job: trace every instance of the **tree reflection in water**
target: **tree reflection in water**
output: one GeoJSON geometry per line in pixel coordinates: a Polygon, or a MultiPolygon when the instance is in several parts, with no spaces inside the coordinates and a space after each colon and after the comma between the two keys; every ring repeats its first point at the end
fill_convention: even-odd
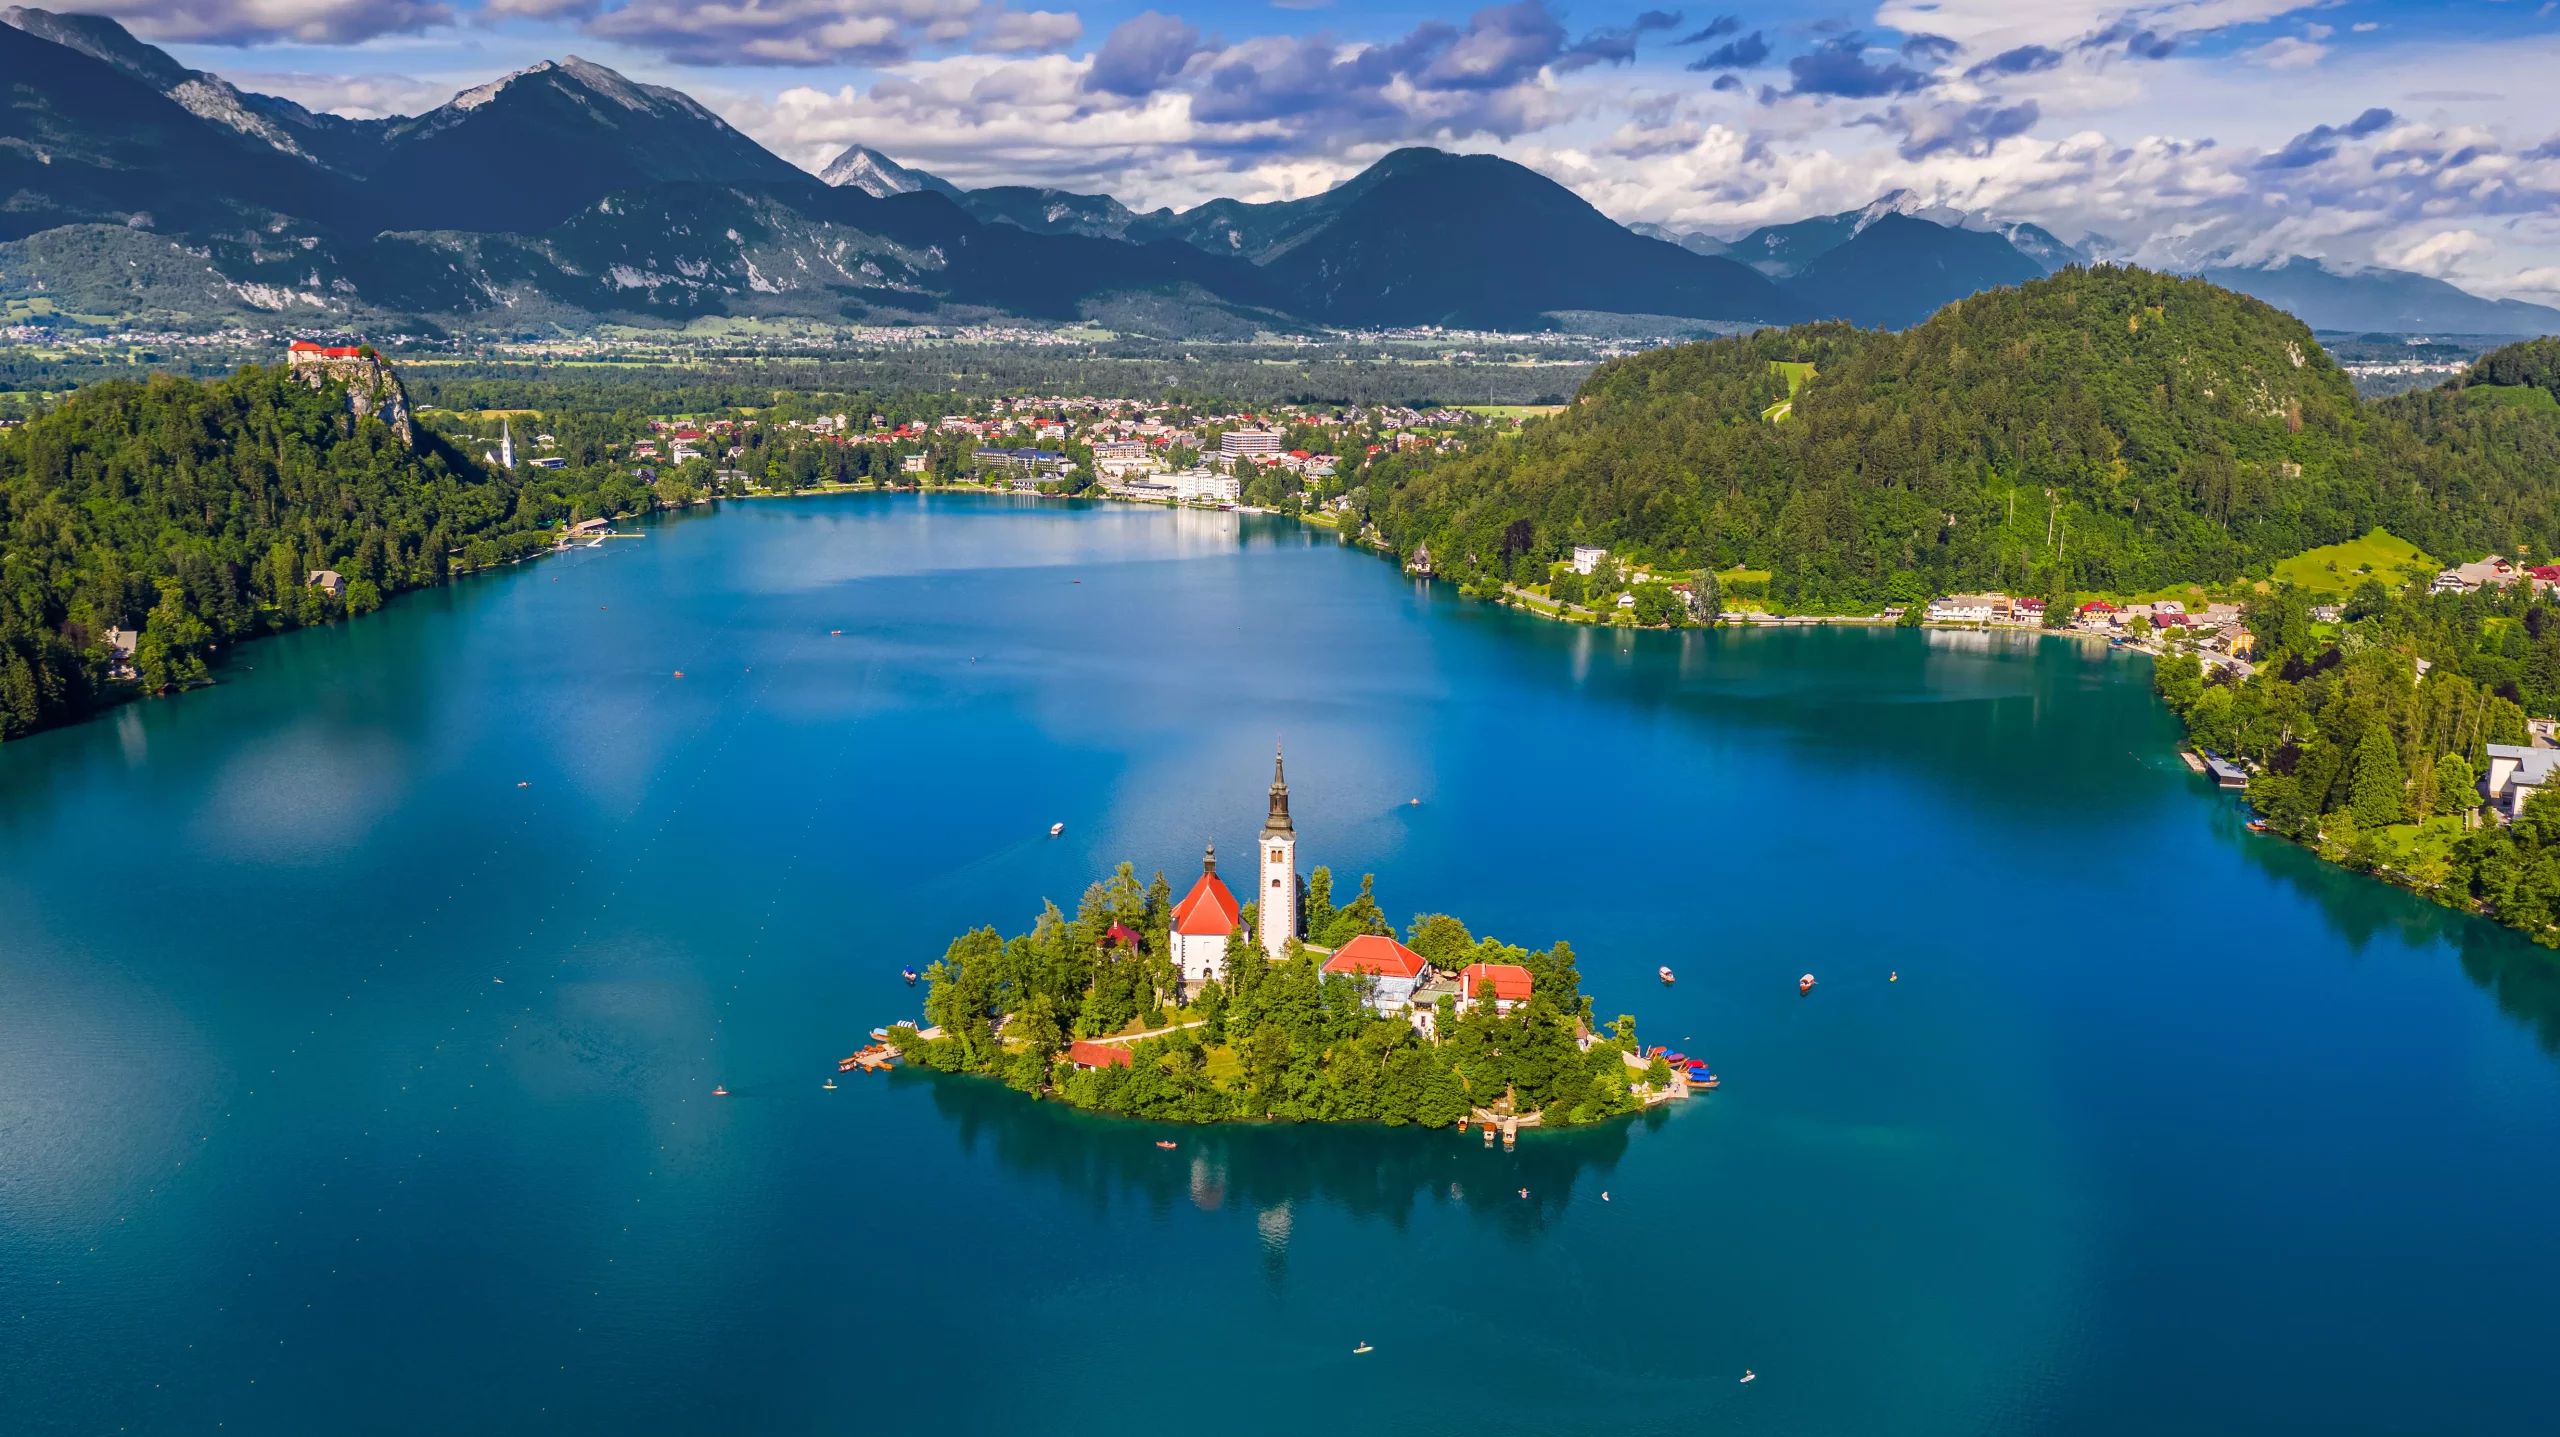
{"type": "Polygon", "coordinates": [[[1516,1242],[1538,1238],[1587,1183],[1594,1199],[1626,1151],[1634,1125],[1657,1126],[1671,1117],[1664,1109],[1570,1131],[1525,1131],[1514,1150],[1484,1143],[1478,1130],[1392,1128],[1371,1124],[1239,1124],[1176,1126],[1100,1116],[1037,1100],[986,1079],[902,1068],[890,1075],[893,1086],[927,1085],[936,1110],[955,1124],[963,1152],[987,1151],[1008,1171],[1039,1176],[1097,1215],[1125,1203],[1160,1211],[1185,1201],[1203,1212],[1249,1215],[1271,1260],[1285,1258],[1295,1215],[1319,1204],[1403,1230],[1421,1203],[1458,1206],[1516,1242]],[[1170,1151],[1155,1146],[1160,1139],[1179,1144],[1170,1151]]]}

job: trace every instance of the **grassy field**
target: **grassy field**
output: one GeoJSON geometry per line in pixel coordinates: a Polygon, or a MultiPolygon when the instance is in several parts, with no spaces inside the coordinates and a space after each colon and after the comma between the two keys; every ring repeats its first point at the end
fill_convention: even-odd
{"type": "Polygon", "coordinates": [[[2309,551],[2276,564],[2274,574],[2278,582],[2290,582],[2308,591],[2344,596],[2368,578],[2379,578],[2388,586],[2434,573],[2441,565],[2413,545],[2379,528],[2358,539],[2309,551]]]}
{"type": "Polygon", "coordinates": [[[1785,377],[1788,388],[1788,397],[1773,404],[1762,411],[1762,418],[1773,423],[1791,416],[1793,400],[1804,383],[1815,375],[1815,366],[1809,362],[1772,361],[1773,365],[1785,377]]]}
{"type": "Polygon", "coordinates": [[[1454,407],[1462,411],[1493,419],[1521,419],[1541,417],[1563,412],[1567,405],[1488,405],[1460,405],[1454,407]]]}

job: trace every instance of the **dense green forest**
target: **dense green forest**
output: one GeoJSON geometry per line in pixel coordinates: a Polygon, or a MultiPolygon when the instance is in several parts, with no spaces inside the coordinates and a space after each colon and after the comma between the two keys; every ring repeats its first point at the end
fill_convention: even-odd
{"type": "Polygon", "coordinates": [[[2446,904],[2489,914],[2551,947],[2560,942],[2560,797],[2536,797],[2514,824],[2483,822],[2478,780],[2487,768],[2487,743],[2527,743],[2526,714],[2560,712],[2560,606],[2521,587],[2428,595],[2421,584],[2396,592],[2370,580],[2345,605],[2334,628],[2313,623],[2302,595],[2286,586],[2251,603],[2247,620],[2261,647],[2258,670],[2243,681],[2230,668],[2204,669],[2192,654],[2172,653],[2155,670],[2155,683],[2198,747],[2256,764],[2247,796],[2270,830],[2315,846],[2334,861],[2391,878],[2446,904]]]}
{"type": "MultiPolygon", "coordinates": [[[[1602,365],[1565,414],[1460,458],[1371,479],[1371,515],[1401,553],[1426,544],[1444,573],[1541,576],[1576,543],[1598,544],[1659,567],[1769,569],[1771,599],[1795,611],[1861,611],[1967,589],[2136,591],[2264,574],[2275,560],[2384,526],[2438,554],[2457,557],[2560,540],[2560,409],[2496,402],[2494,393],[2448,388],[2366,404],[2302,323],[2260,302],[2198,281],[2109,266],[1974,295],[1899,335],[1821,323],[1651,352],[1602,365]],[[1813,366],[1790,406],[1784,364],[1813,366]]],[[[2514,351],[2491,374],[2529,383],[2514,351]]]]}
{"type": "MultiPolygon", "coordinates": [[[[944,1035],[929,1042],[898,1030],[910,1060],[938,1069],[996,1076],[1026,1092],[1056,1096],[1075,1106],[1136,1117],[1198,1122],[1239,1119],[1449,1124],[1504,1098],[1554,1124],[1596,1121],[1637,1107],[1623,1054],[1635,1050],[1633,1019],[1624,1017],[1586,1053],[1577,1046],[1575,1024],[1591,1015],[1571,949],[1562,942],[1540,952],[1475,937],[1448,915],[1417,915],[1406,941],[1445,973],[1479,962],[1517,964],[1533,974],[1533,997],[1504,1015],[1483,1004],[1463,1013],[1441,1008],[1438,1041],[1425,1040],[1402,1015],[1379,1015],[1363,1005],[1361,981],[1323,973],[1311,954],[1273,962],[1239,928],[1227,951],[1229,982],[1209,984],[1187,1010],[1171,1007],[1177,990],[1166,937],[1172,898],[1161,874],[1144,886],[1125,863],[1111,880],[1090,887],[1073,919],[1050,904],[1029,931],[1006,941],[991,927],[961,936],[930,969],[926,1016],[944,1035]],[[1136,1044],[1130,1066],[1079,1070],[1062,1060],[1070,1039],[1117,1033],[1134,1020],[1152,1030],[1176,1021],[1194,1024],[1136,1044]],[[1115,923],[1142,935],[1137,947],[1107,941],[1115,923]]],[[[1334,908],[1327,869],[1310,876],[1305,907],[1308,936],[1338,944],[1361,932],[1390,932],[1367,880],[1353,903],[1334,908]]]]}
{"type": "Polygon", "coordinates": [[[114,695],[108,629],[138,630],[134,683],[153,692],[205,678],[209,654],[231,641],[367,612],[396,592],[521,557],[552,542],[543,527],[626,496],[590,492],[607,472],[510,474],[484,465],[428,428],[413,451],[377,419],[356,419],[337,385],[318,390],[277,368],[251,368],[208,384],[168,376],[98,383],[0,439],[0,739],[79,717],[114,695]],[[340,594],[306,582],[313,570],[335,570],[346,581],[340,594]]]}

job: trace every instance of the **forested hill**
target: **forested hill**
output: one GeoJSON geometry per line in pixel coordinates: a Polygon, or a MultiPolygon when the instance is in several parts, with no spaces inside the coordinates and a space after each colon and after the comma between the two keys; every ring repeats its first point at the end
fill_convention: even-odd
{"type": "Polygon", "coordinates": [[[1900,335],[1822,323],[1652,352],[1603,365],[1564,414],[1525,429],[1516,441],[1410,471],[1371,497],[1372,514],[1401,553],[1425,542],[1444,573],[1532,572],[1586,542],[1660,566],[1770,569],[1772,597],[1796,609],[1862,609],[1973,588],[2142,590],[2186,580],[2225,581],[2294,553],[2384,526],[2437,554],[2473,553],[2560,538],[2560,410],[2419,395],[2367,407],[2303,324],[2260,301],[2199,281],[2113,267],[2080,269],[1962,300],[1900,335]],[[1813,366],[1788,407],[1789,366],[1813,366]]]}
{"type": "Polygon", "coordinates": [[[81,715],[102,700],[109,674],[108,628],[140,629],[139,682],[155,689],[203,676],[208,646],[372,608],[391,592],[443,579],[448,548],[517,526],[513,487],[426,432],[413,453],[377,418],[356,419],[341,388],[315,389],[277,369],[252,368],[207,384],[167,377],[93,385],[47,416],[0,436],[0,739],[81,715]],[[315,569],[338,570],[350,583],[339,597],[304,582],[315,569]]]}

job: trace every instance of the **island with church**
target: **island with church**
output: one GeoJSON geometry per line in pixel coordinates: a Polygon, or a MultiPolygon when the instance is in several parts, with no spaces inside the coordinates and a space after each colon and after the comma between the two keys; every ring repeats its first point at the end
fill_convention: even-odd
{"type": "Polygon", "coordinates": [[[902,1025],[884,1034],[903,1060],[942,1071],[986,1075],[1033,1095],[1104,1113],[1174,1121],[1288,1120],[1517,1127],[1590,1123],[1682,1096],[1713,1078],[1699,1062],[1640,1045],[1631,1015],[1600,1026],[1567,943],[1535,951],[1476,936],[1456,916],[1418,914],[1399,937],[1364,875],[1356,895],[1340,903],[1329,868],[1318,866],[1302,880],[1284,767],[1277,753],[1266,821],[1255,847],[1249,897],[1228,885],[1212,843],[1190,888],[1178,901],[1161,872],[1143,884],[1130,863],[1087,889],[1074,916],[1049,903],[1026,933],[1007,939],[991,926],[961,935],[926,972],[925,1026],[902,1025]]]}

